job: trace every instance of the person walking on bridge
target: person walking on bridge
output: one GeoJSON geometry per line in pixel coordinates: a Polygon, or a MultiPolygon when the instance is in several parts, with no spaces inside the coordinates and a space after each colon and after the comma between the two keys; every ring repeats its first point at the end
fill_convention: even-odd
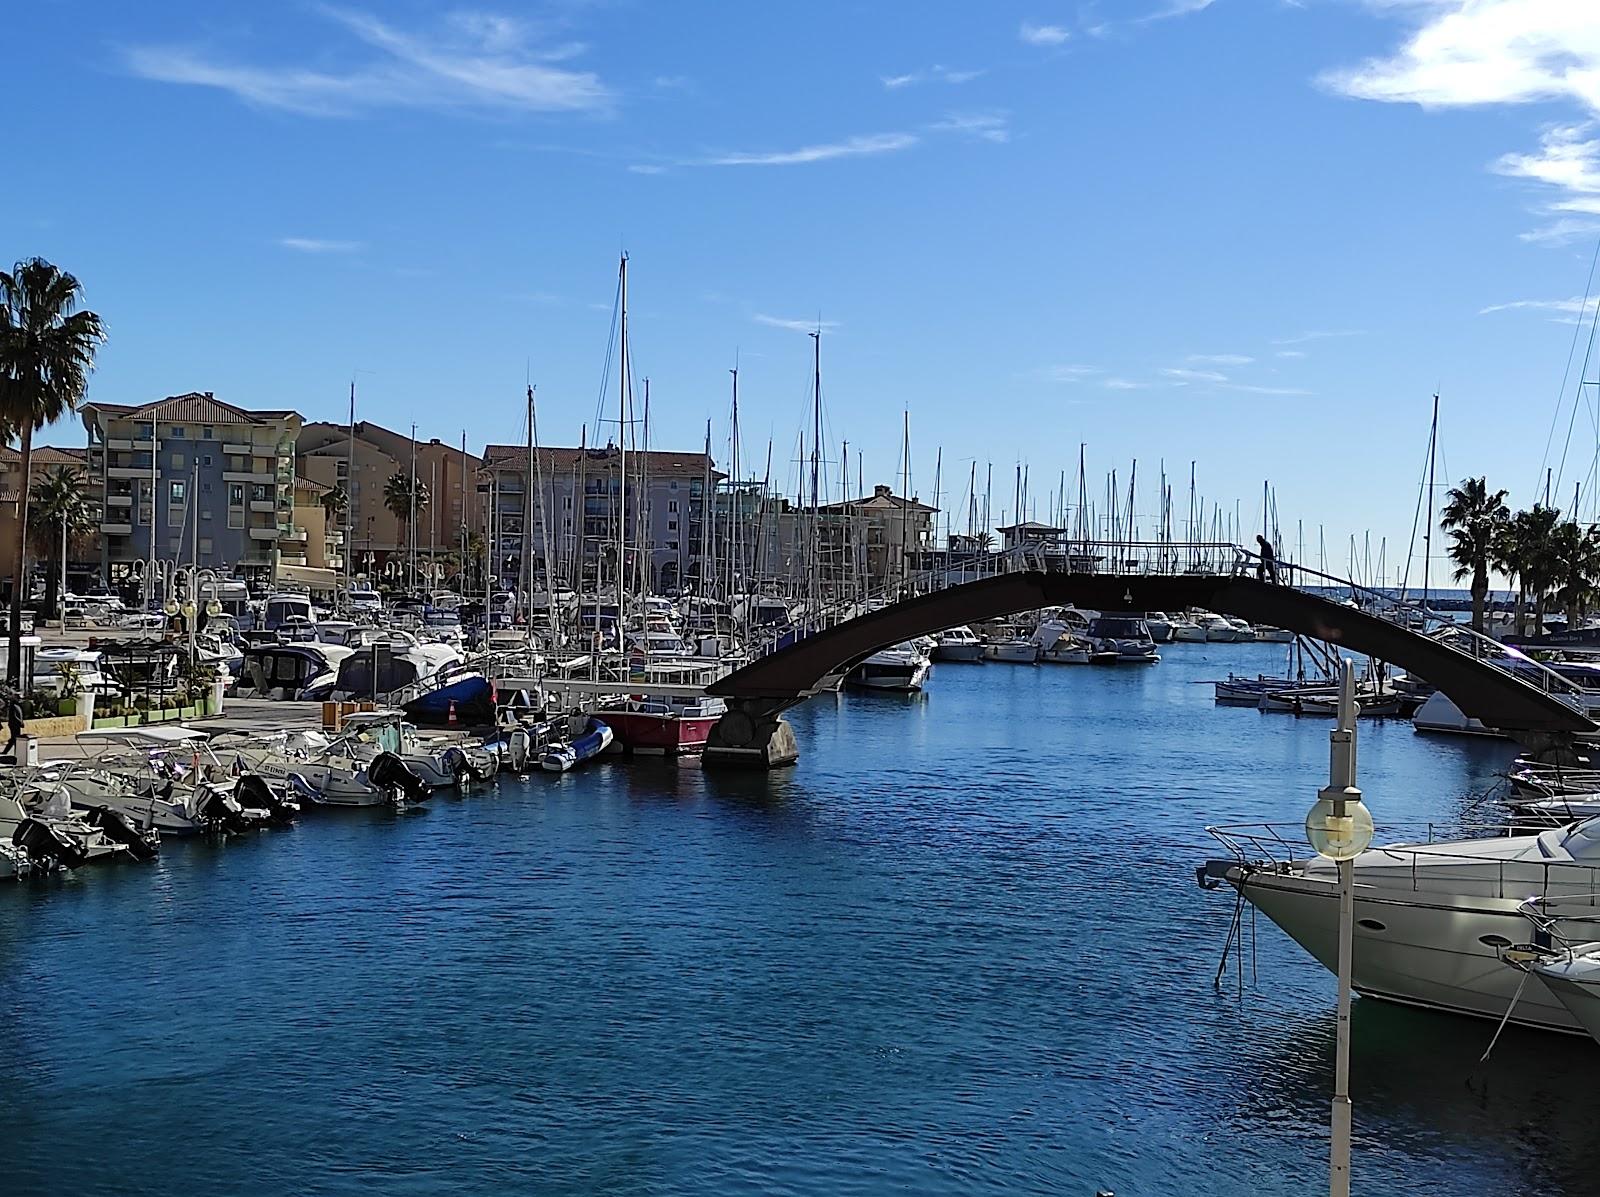
{"type": "Polygon", "coordinates": [[[1276,584],[1278,580],[1277,564],[1272,544],[1262,534],[1257,534],[1256,538],[1259,548],[1257,571],[1258,580],[1269,582],[1276,584]]]}

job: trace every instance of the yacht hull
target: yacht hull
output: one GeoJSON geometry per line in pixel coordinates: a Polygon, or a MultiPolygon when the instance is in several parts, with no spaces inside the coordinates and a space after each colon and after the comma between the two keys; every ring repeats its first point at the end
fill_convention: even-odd
{"type": "MultiPolygon", "coordinates": [[[[1502,1019],[1512,1005],[1521,976],[1501,960],[1504,947],[1529,941],[1535,930],[1515,899],[1424,893],[1361,884],[1358,877],[1353,934],[1353,989],[1367,997],[1494,1020],[1502,1019]]],[[[1336,886],[1322,880],[1233,867],[1226,877],[1242,895],[1330,971],[1337,970],[1338,895],[1336,886]]],[[[1571,1033],[1585,1033],[1584,1027],[1549,990],[1527,984],[1511,1012],[1510,1020],[1525,1026],[1571,1033]]]]}
{"type": "Polygon", "coordinates": [[[984,658],[984,649],[981,641],[972,643],[938,644],[933,651],[933,658],[937,661],[972,663],[981,662],[984,658]]]}

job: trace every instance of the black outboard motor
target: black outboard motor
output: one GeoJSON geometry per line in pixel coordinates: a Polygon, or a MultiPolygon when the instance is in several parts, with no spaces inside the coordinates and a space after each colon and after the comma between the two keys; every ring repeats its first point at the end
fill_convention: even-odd
{"type": "Polygon", "coordinates": [[[208,789],[201,801],[197,811],[200,818],[205,820],[215,829],[231,834],[244,832],[251,826],[251,822],[237,802],[227,793],[220,790],[208,789]]]}
{"type": "Polygon", "coordinates": [[[102,806],[90,810],[85,817],[86,822],[101,829],[107,838],[126,847],[133,859],[141,861],[153,859],[159,852],[159,841],[153,832],[146,836],[124,814],[102,806]]]}
{"type": "Polygon", "coordinates": [[[381,752],[368,766],[366,772],[370,783],[385,789],[398,790],[410,801],[422,801],[431,795],[432,789],[422,778],[393,753],[381,752]]]}
{"type": "Polygon", "coordinates": [[[238,802],[243,808],[267,811],[268,822],[273,825],[289,824],[299,812],[299,803],[285,797],[280,797],[265,778],[256,773],[245,773],[238,778],[235,794],[238,802]]]}
{"type": "Polygon", "coordinates": [[[68,869],[77,868],[88,861],[88,851],[69,835],[35,818],[27,817],[17,824],[12,835],[12,844],[26,853],[31,861],[37,864],[57,865],[68,869]]]}

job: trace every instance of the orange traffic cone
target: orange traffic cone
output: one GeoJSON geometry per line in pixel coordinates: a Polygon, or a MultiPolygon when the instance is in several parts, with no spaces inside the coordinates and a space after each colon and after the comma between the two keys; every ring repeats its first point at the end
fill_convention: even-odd
{"type": "Polygon", "coordinates": [[[448,709],[448,725],[453,726],[457,725],[457,721],[456,701],[450,699],[448,709]]]}

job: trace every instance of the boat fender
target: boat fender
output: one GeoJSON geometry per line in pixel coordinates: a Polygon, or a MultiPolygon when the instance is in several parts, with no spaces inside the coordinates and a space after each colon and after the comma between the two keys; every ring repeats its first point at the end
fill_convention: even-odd
{"type": "Polygon", "coordinates": [[[102,806],[89,811],[85,821],[101,829],[107,838],[126,847],[133,858],[140,861],[152,859],[158,854],[158,841],[153,837],[147,838],[121,813],[102,806]]]}
{"type": "Polygon", "coordinates": [[[24,851],[31,862],[58,865],[68,869],[79,867],[88,860],[88,851],[74,839],[58,829],[29,816],[17,824],[12,835],[12,845],[24,851]]]}
{"type": "Polygon", "coordinates": [[[393,753],[381,752],[367,767],[367,776],[373,784],[385,789],[397,790],[408,799],[414,801],[424,801],[432,792],[431,787],[414,771],[393,753]]]}

